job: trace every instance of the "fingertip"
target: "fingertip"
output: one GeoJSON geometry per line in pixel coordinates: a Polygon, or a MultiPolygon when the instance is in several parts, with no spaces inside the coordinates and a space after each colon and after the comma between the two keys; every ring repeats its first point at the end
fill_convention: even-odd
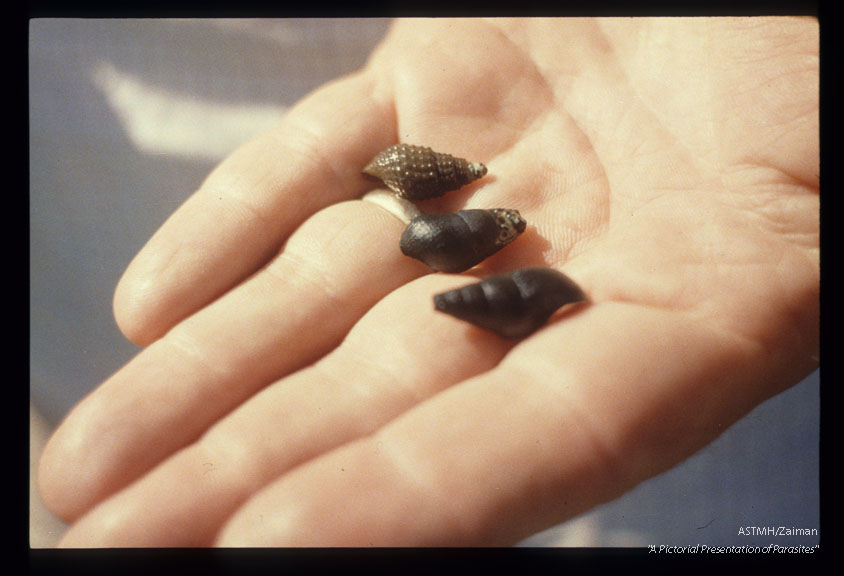
{"type": "Polygon", "coordinates": [[[154,311],[150,309],[150,293],[151,281],[139,282],[130,265],[130,267],[119,281],[115,290],[112,303],[114,318],[119,329],[128,340],[137,346],[146,346],[161,336],[162,332],[156,322],[157,316],[154,311]]]}
{"type": "Polygon", "coordinates": [[[214,282],[205,282],[203,288],[191,286],[190,275],[208,264],[194,257],[185,258],[178,242],[169,242],[161,239],[157,233],[131,262],[118,282],[113,295],[112,305],[114,317],[118,328],[130,342],[142,347],[147,346],[165,334],[172,326],[191,313],[194,308],[213,298],[214,282]]]}
{"type": "Polygon", "coordinates": [[[40,458],[37,473],[38,484],[44,503],[51,512],[67,522],[75,522],[89,508],[109,493],[113,489],[112,476],[108,472],[118,465],[108,449],[110,436],[104,428],[98,425],[96,415],[104,411],[109,402],[113,401],[112,397],[93,394],[75,407],[57,428],[46,444],[40,458]]]}
{"type": "Polygon", "coordinates": [[[36,479],[41,498],[45,506],[56,516],[68,523],[73,521],[79,515],[80,510],[73,495],[73,483],[68,480],[67,453],[67,447],[61,434],[54,434],[46,444],[40,458],[36,474],[36,479]]]}

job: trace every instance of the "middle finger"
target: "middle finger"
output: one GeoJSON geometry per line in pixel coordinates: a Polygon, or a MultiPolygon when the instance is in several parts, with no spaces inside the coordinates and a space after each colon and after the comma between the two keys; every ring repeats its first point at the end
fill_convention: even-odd
{"type": "Polygon", "coordinates": [[[48,443],[43,456],[39,477],[45,501],[62,517],[71,520],[102,499],[126,485],[178,449],[195,440],[209,426],[268,383],[310,363],[334,348],[365,311],[391,290],[428,271],[423,265],[402,255],[396,245],[404,224],[385,210],[369,202],[350,201],[328,207],[310,218],[289,240],[277,258],[238,287],[183,322],[139,354],[74,408],[48,443]]]}

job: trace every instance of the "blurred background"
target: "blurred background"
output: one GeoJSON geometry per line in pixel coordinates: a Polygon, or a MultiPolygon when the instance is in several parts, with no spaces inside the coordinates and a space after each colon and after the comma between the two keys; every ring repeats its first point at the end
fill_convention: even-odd
{"type": "MultiPolygon", "coordinates": [[[[138,352],[115,326],[111,306],[113,290],[125,267],[150,236],[199,185],[214,165],[241,143],[280,118],[287,108],[321,84],[359,68],[386,32],[390,21],[378,19],[201,20],[33,19],[29,27],[30,171],[30,370],[31,474],[45,439],[74,404],[138,352]]],[[[524,546],[768,545],[815,545],[820,536],[771,537],[739,535],[742,526],[819,528],[819,374],[815,373],[797,386],[763,404],[702,451],[670,471],[644,483],[621,498],[522,542],[524,546]]],[[[43,508],[32,481],[30,541],[33,548],[53,547],[66,527],[43,508]]]]}

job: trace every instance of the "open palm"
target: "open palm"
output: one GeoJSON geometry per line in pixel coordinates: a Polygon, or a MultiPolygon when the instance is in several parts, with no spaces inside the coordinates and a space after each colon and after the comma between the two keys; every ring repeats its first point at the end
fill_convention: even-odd
{"type": "Polygon", "coordinates": [[[43,498],[56,513],[72,522],[64,546],[506,545],[607,501],[690,456],[763,400],[789,387],[817,366],[819,290],[818,29],[815,20],[770,19],[548,20],[415,20],[398,22],[362,72],[327,85],[300,103],[279,126],[233,153],[168,221],[132,263],[117,289],[114,312],[126,336],[147,348],[74,408],[48,444],[40,466],[43,498]],[[435,274],[397,248],[404,224],[379,205],[359,199],[372,185],[359,171],[380,150],[401,140],[486,163],[489,176],[422,207],[435,212],[471,207],[517,208],[530,224],[522,237],[466,275],[435,274]],[[589,293],[591,304],[559,317],[523,341],[510,342],[434,311],[431,296],[480,276],[530,264],[563,269],[589,293]]]}

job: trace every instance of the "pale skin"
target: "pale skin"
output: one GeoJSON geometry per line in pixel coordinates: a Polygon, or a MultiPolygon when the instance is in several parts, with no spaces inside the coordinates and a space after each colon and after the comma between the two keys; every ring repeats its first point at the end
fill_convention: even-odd
{"type": "Polygon", "coordinates": [[[620,495],[696,452],[759,403],[798,382],[819,365],[819,235],[818,24],[811,18],[691,19],[412,20],[398,22],[362,71],[327,85],[300,102],[280,124],[232,154],[161,228],[132,262],[115,291],[114,314],[126,337],[146,348],[74,408],[46,446],[38,474],[48,507],[71,523],[63,546],[323,546],[508,545],[620,495]],[[530,225],[524,235],[469,274],[434,274],[398,250],[403,223],[386,209],[360,198],[375,185],[359,171],[380,150],[399,141],[429,146],[487,164],[488,177],[422,207],[430,211],[501,207],[518,208],[530,225]],[[483,276],[528,265],[552,266],[579,282],[591,302],[558,314],[532,336],[507,341],[433,310],[432,295],[483,276]]]}

